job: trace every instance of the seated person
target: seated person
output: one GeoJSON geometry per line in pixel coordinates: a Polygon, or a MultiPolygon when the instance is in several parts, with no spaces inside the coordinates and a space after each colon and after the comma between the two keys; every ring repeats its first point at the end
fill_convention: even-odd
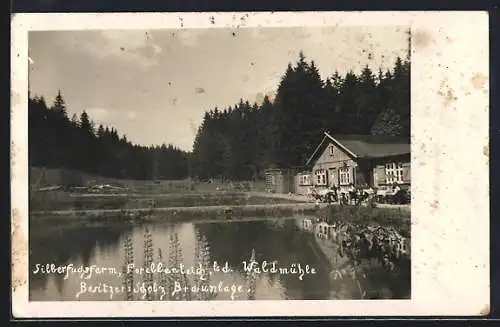
{"type": "Polygon", "coordinates": [[[338,201],[338,194],[337,187],[332,183],[330,187],[331,192],[329,192],[328,196],[330,197],[330,201],[338,201]]]}

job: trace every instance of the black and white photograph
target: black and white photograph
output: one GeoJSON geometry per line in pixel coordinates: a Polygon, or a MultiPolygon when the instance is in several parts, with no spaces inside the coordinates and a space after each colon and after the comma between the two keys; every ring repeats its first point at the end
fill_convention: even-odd
{"type": "MultiPolygon", "coordinates": [[[[238,14],[236,26],[217,26],[217,15],[208,16],[208,22],[200,28],[186,28],[181,17],[176,27],[103,28],[30,30],[27,34],[27,107],[28,233],[28,302],[185,301],[250,301],[369,300],[411,301],[414,297],[413,236],[416,192],[436,194],[436,186],[427,192],[411,168],[422,170],[426,163],[415,160],[416,143],[413,117],[414,75],[413,53],[431,42],[408,21],[372,24],[269,26],[244,25],[250,15],[238,14]]],[[[459,94],[440,85],[445,101],[453,102],[459,94]]],[[[429,210],[439,210],[442,205],[437,197],[429,210]]]]}

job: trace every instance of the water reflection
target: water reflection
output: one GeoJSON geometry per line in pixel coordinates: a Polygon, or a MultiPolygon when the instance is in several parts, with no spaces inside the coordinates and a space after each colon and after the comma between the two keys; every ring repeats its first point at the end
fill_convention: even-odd
{"type": "MultiPolygon", "coordinates": [[[[38,226],[30,228],[29,259],[31,270],[35,269],[37,264],[54,264],[57,266],[62,266],[79,263],[85,266],[91,265],[98,258],[111,256],[119,251],[119,241],[123,233],[131,228],[126,226],[117,225],[115,226],[91,226],[83,228],[79,227],[75,228],[60,226],[45,226],[45,228],[38,226]],[[94,251],[99,251],[98,255],[94,251]]],[[[63,294],[65,282],[64,275],[58,274],[49,275],[43,274],[30,274],[30,299],[32,290],[38,293],[38,289],[45,290],[50,294],[54,293],[49,284],[53,285],[58,295],[54,295],[56,299],[63,294]]]]}
{"type": "Polygon", "coordinates": [[[30,301],[81,300],[145,300],[154,301],[177,300],[232,300],[273,299],[300,300],[377,298],[405,298],[409,296],[409,260],[394,261],[395,269],[388,270],[383,258],[358,250],[359,239],[347,235],[358,235],[351,229],[343,227],[336,232],[331,226],[324,237],[317,233],[320,224],[306,218],[281,218],[256,221],[208,223],[158,223],[134,226],[105,226],[43,229],[37,228],[30,231],[30,265],[34,269],[36,264],[54,263],[57,267],[71,264],[75,267],[83,266],[110,267],[115,269],[114,273],[93,274],[82,277],[82,273],[62,274],[30,274],[30,301]],[[284,269],[310,266],[316,269],[316,274],[305,275],[301,281],[297,274],[245,271],[243,261],[260,263],[266,261],[284,269]],[[165,267],[185,267],[169,273],[138,272],[127,267],[157,267],[161,264],[165,267]],[[223,267],[226,262],[230,272],[213,271],[214,262],[223,267]]]}

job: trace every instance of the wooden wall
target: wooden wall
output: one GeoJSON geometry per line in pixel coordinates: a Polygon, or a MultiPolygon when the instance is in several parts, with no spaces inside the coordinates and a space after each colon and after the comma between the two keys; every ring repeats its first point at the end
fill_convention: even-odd
{"type": "Polygon", "coordinates": [[[386,183],[385,164],[390,163],[394,162],[403,164],[403,185],[411,185],[411,164],[409,156],[403,156],[405,157],[386,158],[388,159],[378,160],[374,164],[373,172],[374,180],[374,187],[387,186],[388,184],[386,183]]]}
{"type": "Polygon", "coordinates": [[[326,187],[329,187],[333,181],[338,187],[339,183],[339,178],[338,174],[339,168],[343,168],[346,164],[349,168],[351,172],[351,176],[355,176],[357,164],[344,150],[338,147],[331,141],[325,148],[317,160],[313,167],[312,172],[312,177],[314,185],[318,187],[315,174],[316,170],[323,169],[327,170],[327,183],[326,187]],[[334,146],[334,152],[333,157],[330,153],[330,146],[334,146]]]}

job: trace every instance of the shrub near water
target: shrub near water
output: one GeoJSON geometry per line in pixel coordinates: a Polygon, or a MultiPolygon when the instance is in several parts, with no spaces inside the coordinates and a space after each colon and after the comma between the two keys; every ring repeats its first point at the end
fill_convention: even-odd
{"type": "Polygon", "coordinates": [[[318,212],[318,216],[326,218],[328,223],[338,220],[360,224],[377,224],[383,226],[390,226],[398,230],[402,236],[409,237],[411,227],[410,212],[396,208],[375,208],[355,206],[329,206],[329,207],[322,209],[318,212]]]}

